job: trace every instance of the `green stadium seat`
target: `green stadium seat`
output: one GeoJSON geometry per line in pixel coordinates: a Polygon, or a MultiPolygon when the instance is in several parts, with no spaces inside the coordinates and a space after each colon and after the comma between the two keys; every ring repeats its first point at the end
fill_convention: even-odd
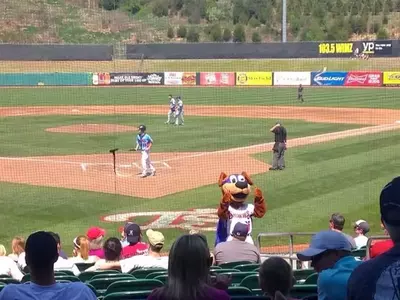
{"type": "Polygon", "coordinates": [[[12,278],[0,278],[0,283],[9,284],[20,284],[20,281],[17,280],[12,278]]]}
{"type": "Polygon", "coordinates": [[[92,284],[86,283],[85,283],[94,293],[96,296],[97,298],[99,295],[99,294],[96,289],[96,288],[91,285],[92,284]]]}
{"type": "Polygon", "coordinates": [[[143,291],[148,291],[163,286],[163,282],[160,281],[155,279],[138,279],[136,280],[126,280],[112,283],[108,288],[106,292],[106,295],[117,292],[143,291]]]}
{"type": "Polygon", "coordinates": [[[100,270],[98,271],[92,271],[86,272],[86,271],[81,273],[78,277],[82,282],[84,282],[88,281],[93,277],[96,275],[101,274],[109,274],[116,273],[120,274],[122,273],[116,270],[100,270]]]}
{"type": "Polygon", "coordinates": [[[147,275],[154,272],[165,271],[165,269],[161,268],[143,268],[141,269],[135,269],[130,271],[129,274],[131,274],[136,278],[141,279],[145,279],[147,275]]]}
{"type": "Polygon", "coordinates": [[[230,269],[240,265],[250,264],[254,264],[254,262],[246,261],[238,261],[236,262],[231,262],[223,263],[219,265],[222,269],[230,269]]]}
{"type": "Polygon", "coordinates": [[[227,291],[230,296],[252,296],[252,291],[249,289],[245,287],[237,286],[232,286],[228,288],[228,291],[227,291]]]}
{"type": "Polygon", "coordinates": [[[257,273],[253,272],[230,272],[228,273],[224,273],[224,275],[227,275],[231,277],[231,285],[234,286],[239,286],[243,279],[250,275],[254,275],[254,274],[258,275],[257,273]]]}
{"type": "Polygon", "coordinates": [[[164,275],[167,274],[167,270],[163,271],[160,271],[151,273],[147,275],[145,279],[152,279],[160,275],[164,275]]]}
{"type": "Polygon", "coordinates": [[[235,269],[224,269],[220,268],[222,269],[216,269],[209,272],[212,274],[214,273],[215,274],[227,273],[240,272],[239,270],[235,269]]]}
{"type": "Polygon", "coordinates": [[[309,296],[311,296],[318,293],[317,290],[317,285],[315,284],[297,284],[293,286],[290,292],[290,296],[294,298],[301,298],[309,296]]]}
{"type": "Polygon", "coordinates": [[[318,277],[318,273],[314,273],[307,277],[303,284],[317,284],[318,277]]]}
{"type": "Polygon", "coordinates": [[[104,295],[108,287],[112,284],[116,282],[128,280],[135,280],[135,279],[116,277],[109,277],[111,278],[107,278],[91,279],[90,281],[86,282],[91,285],[95,288],[99,295],[104,295]]]}
{"type": "Polygon", "coordinates": [[[71,283],[71,281],[69,280],[63,280],[65,279],[57,280],[56,278],[56,282],[59,283],[71,283]]]}
{"type": "Polygon", "coordinates": [[[80,279],[77,277],[73,275],[56,275],[55,278],[56,281],[61,280],[66,280],[72,282],[80,282],[80,279]]]}
{"type": "Polygon", "coordinates": [[[83,272],[84,271],[90,267],[94,266],[95,263],[78,263],[74,264],[76,265],[80,272],[83,272]]]}
{"type": "Polygon", "coordinates": [[[125,273],[99,273],[101,274],[97,274],[92,277],[91,280],[97,279],[108,278],[121,278],[126,279],[136,279],[133,275],[125,273]]]}
{"type": "Polygon", "coordinates": [[[1,291],[6,285],[4,284],[0,284],[0,293],[1,291]]]}
{"type": "Polygon", "coordinates": [[[133,299],[143,300],[147,299],[147,297],[151,294],[151,290],[147,291],[141,291],[121,292],[117,292],[109,294],[108,294],[101,300],[135,300],[133,299]]]}
{"type": "Polygon", "coordinates": [[[59,275],[57,274],[64,275],[68,275],[75,276],[73,272],[69,270],[58,270],[54,272],[55,275],[59,275]]]}
{"type": "Polygon", "coordinates": [[[210,270],[221,269],[221,267],[219,266],[212,266],[211,265],[210,270]]]}
{"type": "Polygon", "coordinates": [[[249,288],[251,290],[257,289],[261,288],[259,286],[258,277],[260,276],[256,273],[249,275],[242,280],[240,284],[240,286],[249,288]]]}
{"type": "Polygon", "coordinates": [[[305,280],[306,278],[316,272],[315,271],[313,268],[309,268],[311,269],[302,269],[294,270],[293,272],[294,278],[295,276],[296,281],[305,280]]]}
{"type": "Polygon", "coordinates": [[[5,278],[13,278],[10,276],[5,274],[1,274],[0,277],[0,279],[5,278]]]}
{"type": "Polygon", "coordinates": [[[257,289],[252,289],[252,295],[255,296],[263,296],[264,294],[264,292],[260,289],[262,288],[255,288],[257,289]]]}
{"type": "Polygon", "coordinates": [[[260,266],[259,264],[242,264],[244,265],[239,265],[232,268],[235,269],[236,269],[242,272],[255,272],[256,268],[258,270],[260,266]]]}
{"type": "Polygon", "coordinates": [[[162,284],[166,284],[168,279],[168,274],[162,274],[164,275],[160,275],[154,278],[155,279],[160,281],[164,283],[162,284]]]}

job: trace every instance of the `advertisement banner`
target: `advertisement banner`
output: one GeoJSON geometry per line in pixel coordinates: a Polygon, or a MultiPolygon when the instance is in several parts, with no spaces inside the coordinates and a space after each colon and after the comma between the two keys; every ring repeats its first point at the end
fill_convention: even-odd
{"type": "Polygon", "coordinates": [[[311,72],[311,85],[314,86],[343,86],[346,78],[347,72],[333,72],[324,71],[320,72],[311,72]]]}
{"type": "Polygon", "coordinates": [[[200,85],[205,86],[234,86],[235,84],[235,73],[233,72],[201,72],[200,75],[200,85]]]}
{"type": "Polygon", "coordinates": [[[311,72],[274,72],[273,75],[273,85],[276,86],[296,86],[300,84],[304,86],[310,86],[311,84],[311,72]]]}
{"type": "Polygon", "coordinates": [[[332,57],[336,57],[345,56],[349,57],[355,54],[362,54],[378,56],[392,56],[392,41],[354,41],[356,42],[322,43],[318,43],[318,52],[321,56],[332,57]]]}
{"type": "Polygon", "coordinates": [[[165,72],[164,75],[164,84],[167,85],[196,85],[196,73],[194,72],[165,72]]]}
{"type": "Polygon", "coordinates": [[[164,83],[164,73],[110,73],[110,84],[113,85],[163,85],[164,83]]]}
{"type": "Polygon", "coordinates": [[[376,86],[374,87],[382,86],[382,72],[378,72],[374,71],[373,72],[361,71],[357,71],[353,72],[348,72],[344,83],[345,86],[376,86]]]}
{"type": "Polygon", "coordinates": [[[93,79],[92,81],[93,85],[110,85],[110,73],[93,73],[93,79]]]}
{"type": "Polygon", "coordinates": [[[237,72],[236,75],[236,85],[239,86],[272,86],[272,72],[237,72]]]}
{"type": "Polygon", "coordinates": [[[388,86],[400,86],[400,71],[398,72],[383,72],[383,85],[388,86]]]}

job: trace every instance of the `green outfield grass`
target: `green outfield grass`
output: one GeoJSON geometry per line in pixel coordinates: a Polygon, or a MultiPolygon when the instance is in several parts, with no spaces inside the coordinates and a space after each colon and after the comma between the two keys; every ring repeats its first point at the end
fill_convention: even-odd
{"type": "Polygon", "coordinates": [[[344,107],[359,107],[399,109],[400,89],[388,88],[378,88],[374,89],[366,88],[351,89],[322,87],[306,87],[304,92],[305,102],[301,104],[297,99],[297,92],[296,87],[290,88],[263,87],[247,88],[218,88],[206,87],[202,88],[166,87],[156,88],[152,87],[90,88],[67,88],[42,87],[38,88],[22,88],[0,89],[0,106],[62,105],[121,105],[125,104],[142,105],[165,104],[167,113],[168,107],[168,94],[181,95],[185,105],[242,105],[246,106],[259,105],[309,106],[344,107]]]}
{"type": "MultiPolygon", "coordinates": [[[[400,131],[393,131],[321,144],[289,149],[287,153],[287,170],[280,172],[272,172],[255,176],[254,181],[265,193],[269,209],[263,220],[255,220],[254,225],[255,237],[258,232],[316,231],[327,227],[330,214],[337,211],[343,213],[346,218],[345,232],[351,233],[351,223],[359,219],[366,219],[372,227],[371,234],[381,234],[379,227],[379,214],[378,199],[381,188],[394,177],[398,175],[400,164],[400,131]]],[[[5,183],[0,183],[0,203],[9,213],[2,213],[2,224],[3,228],[0,232],[0,242],[7,244],[15,234],[25,236],[37,229],[45,229],[59,232],[62,236],[64,247],[70,252],[73,237],[85,231],[89,225],[99,225],[108,229],[108,237],[117,235],[117,228],[123,223],[105,223],[99,221],[99,217],[107,214],[146,211],[171,211],[195,208],[213,208],[217,206],[220,196],[220,192],[216,184],[156,199],[146,200],[123,196],[72,190],[29,186],[5,183]]],[[[162,230],[167,237],[167,250],[181,230],[162,230]]],[[[270,153],[255,155],[261,160],[270,161],[270,153]]],[[[214,233],[210,232],[206,235],[213,246],[214,233]]],[[[296,239],[297,243],[305,239],[296,239]]],[[[145,217],[137,221],[145,221],[145,217]]]]}

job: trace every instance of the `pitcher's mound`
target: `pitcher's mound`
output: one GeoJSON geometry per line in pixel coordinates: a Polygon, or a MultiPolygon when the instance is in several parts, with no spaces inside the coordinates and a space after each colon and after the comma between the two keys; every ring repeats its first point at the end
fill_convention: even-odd
{"type": "Polygon", "coordinates": [[[137,127],[131,126],[127,126],[115,124],[75,124],[77,125],[72,125],[56,127],[52,128],[48,128],[45,130],[49,132],[66,133],[87,133],[91,134],[96,133],[107,133],[126,132],[130,132],[137,131],[137,127]]]}

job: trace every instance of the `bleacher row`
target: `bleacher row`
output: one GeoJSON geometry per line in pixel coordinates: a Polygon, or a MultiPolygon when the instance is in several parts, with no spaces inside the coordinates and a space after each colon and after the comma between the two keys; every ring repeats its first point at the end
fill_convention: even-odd
{"type": "MultiPolygon", "coordinates": [[[[99,300],[113,300],[146,299],[153,289],[164,286],[168,279],[167,270],[154,268],[132,270],[130,273],[122,273],[118,270],[114,270],[87,272],[83,272],[77,277],[70,271],[55,271],[55,277],[57,282],[83,282],[93,290],[99,300]]],[[[214,277],[218,274],[225,274],[231,276],[231,283],[228,289],[228,294],[234,299],[244,299],[248,300],[253,299],[265,299],[259,286],[258,277],[259,264],[243,261],[241,262],[233,262],[211,267],[211,276],[214,277]]],[[[296,283],[293,287],[290,294],[292,298],[303,299],[317,295],[317,284],[318,274],[312,269],[300,269],[294,271],[294,278],[296,283]]],[[[23,278],[21,282],[17,281],[6,275],[0,275],[0,291],[7,284],[13,283],[18,284],[22,284],[30,281],[30,275],[28,272],[23,278]]],[[[358,250],[352,254],[356,257],[363,258],[366,252],[358,250]]],[[[94,264],[77,264],[78,268],[83,271],[94,264]]]]}

